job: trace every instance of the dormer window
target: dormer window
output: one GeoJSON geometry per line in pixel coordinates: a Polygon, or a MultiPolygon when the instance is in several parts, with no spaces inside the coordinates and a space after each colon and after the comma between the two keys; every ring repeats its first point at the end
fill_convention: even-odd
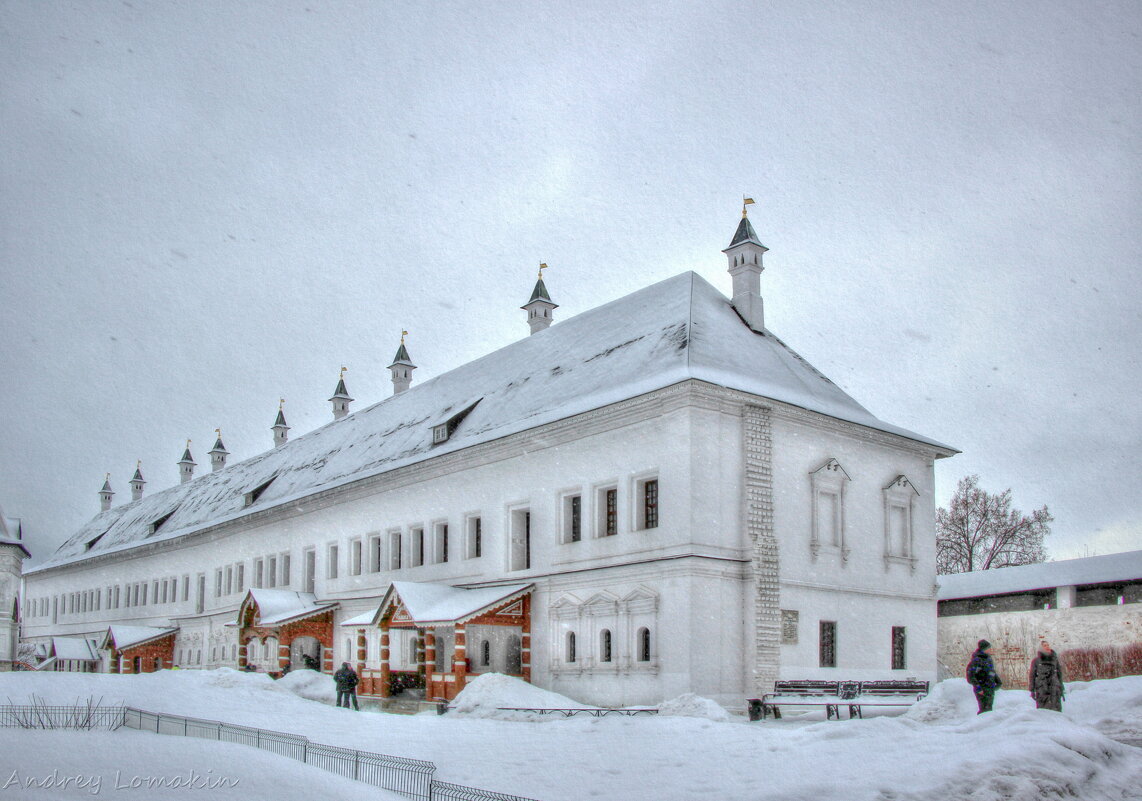
{"type": "Polygon", "coordinates": [[[86,547],[85,550],[90,550],[105,536],[109,529],[107,529],[86,543],[86,547]]]}
{"type": "Polygon", "coordinates": [[[150,529],[150,534],[152,535],[158,532],[158,531],[169,519],[177,510],[177,506],[176,508],[152,522],[150,529]]]}
{"type": "Polygon", "coordinates": [[[433,426],[432,432],[433,436],[433,445],[437,445],[446,441],[450,438],[456,429],[481,400],[479,399],[444,422],[433,426]]]}
{"type": "Polygon", "coordinates": [[[245,502],[245,506],[250,506],[255,503],[264,492],[273,482],[277,478],[274,476],[269,479],[244,495],[245,502]]]}

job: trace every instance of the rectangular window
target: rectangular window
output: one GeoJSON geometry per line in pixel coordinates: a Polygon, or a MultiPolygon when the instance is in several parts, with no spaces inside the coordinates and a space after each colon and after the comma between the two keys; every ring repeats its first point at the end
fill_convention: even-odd
{"type": "Polygon", "coordinates": [[[389,531],[388,537],[389,541],[389,553],[390,555],[389,566],[391,570],[399,570],[402,566],[402,536],[400,530],[389,531]]]}
{"type": "Polygon", "coordinates": [[[315,549],[309,548],[303,552],[304,567],[303,586],[303,591],[310,593],[315,593],[316,558],[315,549]]]}
{"type": "Polygon", "coordinates": [[[276,556],[271,556],[266,559],[266,575],[267,583],[266,585],[269,589],[275,587],[277,582],[277,570],[278,566],[276,556]]]}
{"type": "Polygon", "coordinates": [[[380,534],[375,534],[369,536],[369,571],[375,573],[382,571],[383,561],[382,538],[380,534]]]}
{"type": "Polygon", "coordinates": [[[252,588],[262,588],[264,585],[264,562],[262,558],[255,558],[254,563],[252,588]]]}
{"type": "Polygon", "coordinates": [[[120,588],[117,584],[114,588],[114,608],[116,609],[120,608],[120,601],[121,599],[120,588]]]}
{"type": "Polygon", "coordinates": [[[336,543],[328,546],[327,559],[327,579],[338,579],[339,557],[339,547],[336,543]]]}
{"type": "Polygon", "coordinates": [[[467,554],[468,558],[479,558],[482,554],[482,524],[481,517],[477,516],[471,516],[467,518],[467,554]]]}
{"type": "Polygon", "coordinates": [[[582,538],[582,496],[577,494],[563,496],[563,543],[579,542],[582,538]]]}
{"type": "Polygon", "coordinates": [[[413,567],[424,565],[424,532],[423,528],[411,528],[410,532],[411,543],[410,566],[413,567]]]}
{"type": "Polygon", "coordinates": [[[244,589],[244,563],[240,562],[235,566],[236,586],[235,588],[237,592],[242,592],[244,589]]]}
{"type": "Polygon", "coordinates": [[[906,627],[898,626],[892,627],[892,670],[902,670],[906,669],[906,627]]]}
{"type": "Polygon", "coordinates": [[[280,555],[281,576],[280,585],[287,588],[291,582],[291,554],[287,552],[280,555]]]}
{"type": "Polygon", "coordinates": [[[360,575],[362,571],[362,552],[363,544],[361,539],[357,538],[350,541],[350,545],[349,574],[355,576],[360,575]]]}
{"type": "MultiPolygon", "coordinates": [[[[233,566],[228,566],[225,570],[225,575],[224,586],[226,595],[230,595],[233,590],[233,566]]],[[[165,595],[165,587],[164,589],[164,597],[165,595]]]]}
{"type": "Polygon", "coordinates": [[[161,603],[167,603],[168,599],[169,587],[169,583],[165,579],[161,585],[161,603]]]}
{"type": "Polygon", "coordinates": [[[600,530],[601,536],[613,536],[617,534],[618,511],[617,506],[617,488],[601,489],[599,494],[600,530]]]}
{"type": "Polygon", "coordinates": [[[510,570],[516,570],[530,569],[531,564],[531,520],[530,509],[517,509],[510,512],[510,537],[511,555],[510,570]]]}
{"type": "Polygon", "coordinates": [[[820,667],[833,668],[837,666],[836,657],[836,621],[820,621],[819,652],[819,663],[820,667]]]}
{"type": "Polygon", "coordinates": [[[641,499],[640,510],[640,529],[652,529],[658,527],[658,479],[649,479],[639,483],[639,494],[641,499]]]}
{"type": "Polygon", "coordinates": [[[204,607],[206,591],[206,575],[201,573],[197,575],[196,611],[196,612],[201,614],[204,610],[204,607]]]}
{"type": "Polygon", "coordinates": [[[436,563],[444,563],[448,562],[449,556],[449,528],[447,523],[436,523],[434,526],[434,555],[436,563]]]}
{"type": "Polygon", "coordinates": [[[214,581],[214,593],[215,597],[221,597],[223,586],[223,571],[220,569],[216,569],[214,581]]]}
{"type": "Polygon", "coordinates": [[[182,600],[185,602],[189,601],[190,597],[190,577],[188,574],[183,576],[183,596],[182,600]]]}

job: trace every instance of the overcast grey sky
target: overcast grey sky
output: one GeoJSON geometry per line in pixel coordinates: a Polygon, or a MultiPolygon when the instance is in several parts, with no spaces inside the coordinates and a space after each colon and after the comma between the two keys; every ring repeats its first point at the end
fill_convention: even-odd
{"type": "Polygon", "coordinates": [[[1047,504],[1056,518],[1047,549],[1055,559],[1142,548],[1142,370],[1142,290],[1142,4],[1092,1],[865,3],[771,2],[229,2],[0,0],[0,507],[23,521],[38,560],[95,513],[105,472],[123,503],[138,458],[151,493],[173,484],[186,438],[203,472],[217,426],[235,460],[267,449],[280,396],[294,437],[325,423],[340,365],[358,410],[392,392],[387,369],[405,327],[419,382],[527,335],[522,310],[542,260],[560,320],[687,269],[729,292],[724,256],[745,193],[757,200],[750,217],[769,251],[762,281],[768,327],[880,418],[948,443],[964,452],[937,465],[938,503],[945,503],[960,476],[977,472],[988,490],[1011,489],[1023,510],[1047,504]]]}

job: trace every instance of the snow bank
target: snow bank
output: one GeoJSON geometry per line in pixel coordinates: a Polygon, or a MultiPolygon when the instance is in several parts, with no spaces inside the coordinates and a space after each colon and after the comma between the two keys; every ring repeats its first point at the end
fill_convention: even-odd
{"type": "Polygon", "coordinates": [[[518,678],[496,673],[485,673],[468,682],[450,705],[451,710],[458,714],[497,719],[521,719],[521,714],[527,718],[534,717],[528,713],[506,712],[500,707],[513,707],[542,709],[589,708],[562,695],[539,688],[518,678]]]}
{"type": "Polygon", "coordinates": [[[659,716],[670,716],[703,718],[715,721],[726,721],[730,717],[726,710],[712,700],[691,693],[687,693],[662,703],[659,707],[659,716]]]}
{"type": "MultiPolygon", "coordinates": [[[[1069,684],[1063,713],[1037,710],[1026,691],[1000,691],[993,714],[977,715],[970,689],[961,679],[943,682],[907,714],[811,723],[803,720],[721,721],[682,715],[525,718],[528,724],[502,719],[489,710],[502,706],[543,708],[583,706],[566,698],[503,675],[477,676],[457,699],[458,714],[419,716],[350,711],[307,700],[263,675],[219,670],[126,675],[47,673],[0,673],[0,698],[18,702],[32,695],[60,704],[91,697],[143,708],[296,733],[318,742],[435,762],[441,780],[549,801],[613,798],[629,801],[689,801],[697,797],[731,801],[928,801],[933,798],[960,801],[1122,801],[1142,799],[1142,750],[1106,737],[1109,732],[1128,740],[1142,729],[1142,677],[1069,684]]],[[[348,798],[333,775],[293,764],[282,782],[269,783],[270,767],[250,762],[258,752],[236,744],[209,743],[223,752],[201,751],[192,739],[122,731],[114,732],[52,733],[75,740],[43,741],[38,733],[0,732],[0,784],[17,767],[22,773],[105,769],[105,775],[188,769],[233,772],[248,779],[244,798],[332,795],[348,798]],[[300,769],[317,773],[317,790],[300,769]]],[[[92,797],[86,789],[75,793],[0,793],[0,797],[50,801],[92,797]]],[[[703,700],[682,697],[663,706],[711,711],[703,700]]]]}
{"type": "Polygon", "coordinates": [[[280,678],[276,683],[277,687],[287,690],[305,699],[336,706],[336,685],[330,676],[313,670],[295,670],[280,678]]]}

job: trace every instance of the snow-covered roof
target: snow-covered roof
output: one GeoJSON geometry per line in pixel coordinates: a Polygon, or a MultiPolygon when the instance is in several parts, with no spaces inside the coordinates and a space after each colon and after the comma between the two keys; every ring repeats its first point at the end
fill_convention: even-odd
{"type": "Polygon", "coordinates": [[[250,589],[240,608],[239,617],[250,602],[256,604],[258,611],[258,625],[265,626],[278,625],[327,611],[336,607],[338,603],[318,603],[315,595],[311,593],[277,589],[256,589],[250,589]]]}
{"type": "Polygon", "coordinates": [[[1129,552],[956,574],[938,576],[938,600],[945,600],[1005,594],[1067,586],[1095,584],[1142,579],[1142,550],[1129,552]]]}
{"type": "Polygon", "coordinates": [[[352,482],[510,435],[693,379],[732,388],[903,437],[930,447],[938,455],[951,455],[955,449],[879,420],[769,332],[755,333],[741,319],[726,297],[699,276],[689,271],[583,313],[249,459],[96,515],[33,572],[92,556],[172,538],[352,482]],[[432,429],[476,404],[445,441],[434,444],[432,429]],[[252,503],[247,502],[252,491],[265,486],[252,503]]]}
{"type": "Polygon", "coordinates": [[[341,626],[370,626],[376,618],[380,608],[379,606],[371,609],[365,612],[345,620],[340,623],[341,626]]]}
{"type": "Polygon", "coordinates": [[[30,554],[22,541],[22,524],[20,519],[5,516],[0,508],[0,545],[12,545],[18,547],[26,556],[30,556],[30,554]]]}
{"type": "Polygon", "coordinates": [[[162,628],[158,627],[111,625],[105,635],[101,644],[101,648],[113,647],[118,650],[122,650],[147,643],[177,633],[177,628],[162,628]]]}
{"type": "Polygon", "coordinates": [[[94,640],[77,637],[63,637],[57,636],[52,638],[52,654],[59,660],[83,660],[90,661],[99,659],[94,640]]]}
{"type": "Polygon", "coordinates": [[[420,582],[392,582],[382,601],[373,622],[378,624],[383,610],[399,599],[414,623],[433,623],[462,622],[512,598],[530,591],[532,584],[522,584],[466,589],[443,584],[420,582]]]}

